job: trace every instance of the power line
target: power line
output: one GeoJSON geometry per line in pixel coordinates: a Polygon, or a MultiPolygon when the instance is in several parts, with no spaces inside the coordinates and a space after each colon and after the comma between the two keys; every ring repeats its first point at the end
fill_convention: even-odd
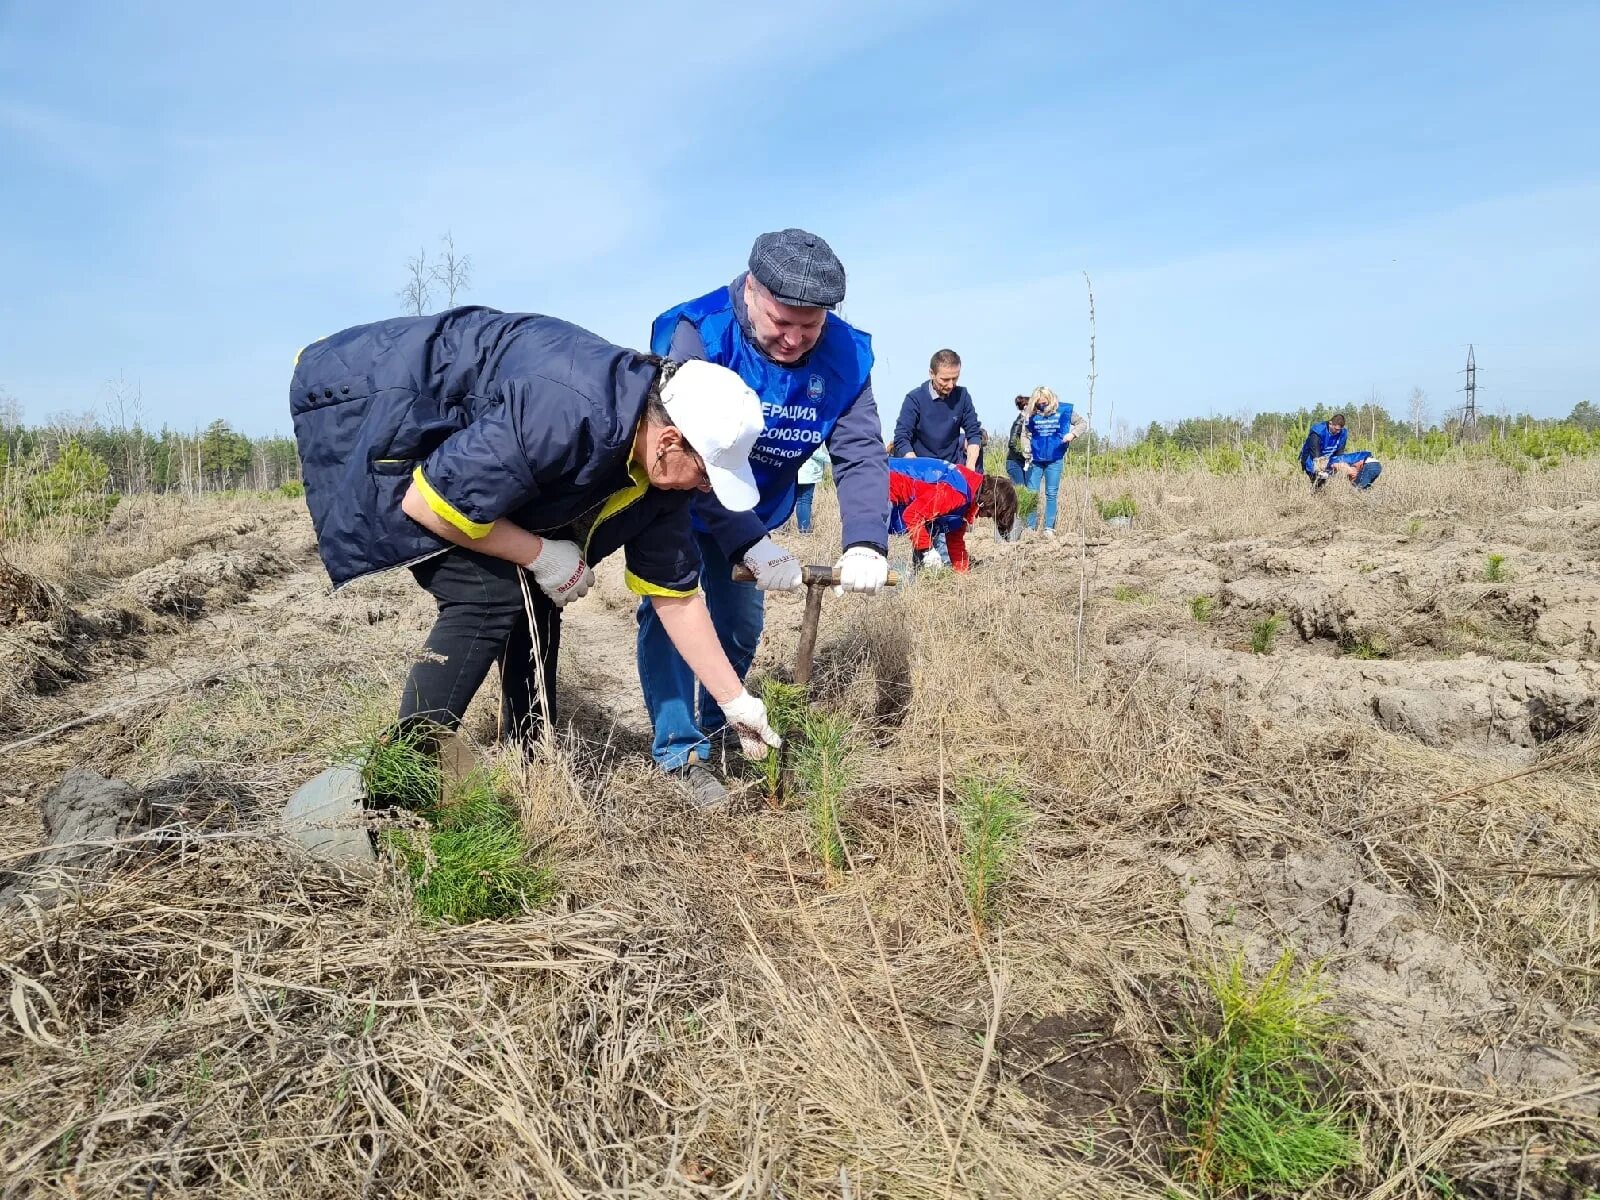
{"type": "Polygon", "coordinates": [[[1474,349],[1473,345],[1469,344],[1466,369],[1465,367],[1466,385],[1460,390],[1465,392],[1466,400],[1462,417],[1463,430],[1475,429],[1477,418],[1476,389],[1476,373],[1474,349]]]}

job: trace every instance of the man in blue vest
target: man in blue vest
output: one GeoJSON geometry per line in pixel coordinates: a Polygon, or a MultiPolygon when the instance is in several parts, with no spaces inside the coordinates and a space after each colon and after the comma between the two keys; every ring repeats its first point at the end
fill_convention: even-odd
{"type": "Polygon", "coordinates": [[[1313,489],[1320,489],[1326,482],[1330,474],[1328,465],[1321,460],[1330,460],[1344,451],[1348,438],[1344,413],[1335,413],[1325,422],[1317,422],[1312,425],[1303,444],[1300,455],[1302,468],[1312,483],[1313,489]]]}
{"type": "MultiPolygon", "coordinates": [[[[888,468],[870,377],[873,360],[870,338],[830,311],[845,299],[845,271],[825,240],[793,228],[757,237],[745,271],[729,285],[668,310],[652,323],[651,351],[681,359],[702,359],[734,369],[762,400],[766,426],[749,458],[760,496],[752,512],[731,512],[710,495],[697,497],[691,514],[703,564],[701,584],[718,636],[742,679],[752,662],[764,624],[764,592],[799,590],[802,564],[769,535],[787,521],[795,504],[797,472],[819,446],[826,445],[831,459],[843,527],[843,555],[837,561],[841,590],[873,593],[887,582],[888,468]],[[755,583],[735,583],[730,574],[739,562],[751,569],[755,583]]],[[[723,713],[678,655],[650,605],[639,606],[638,669],[654,732],[652,753],[660,768],[680,776],[699,805],[713,808],[727,800],[722,783],[702,765],[711,752],[708,738],[726,725],[723,713]]]]}

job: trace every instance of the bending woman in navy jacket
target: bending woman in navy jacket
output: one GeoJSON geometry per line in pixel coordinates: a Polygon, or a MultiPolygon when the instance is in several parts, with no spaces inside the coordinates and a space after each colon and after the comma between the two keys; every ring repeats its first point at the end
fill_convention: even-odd
{"type": "Polygon", "coordinates": [[[1002,536],[1011,534],[1017,511],[1016,487],[1005,477],[982,475],[972,469],[927,458],[898,458],[890,460],[891,532],[909,534],[914,553],[914,568],[935,564],[937,553],[933,548],[934,533],[944,532],[951,566],[963,574],[971,568],[963,536],[979,516],[993,517],[1002,536]]]}
{"type": "Polygon", "coordinates": [[[759,700],[748,695],[718,641],[697,584],[701,562],[689,526],[688,503],[695,491],[712,491],[729,509],[749,509],[757,498],[747,456],[763,426],[759,400],[732,372],[706,363],[677,363],[623,349],[556,318],[465,307],[431,317],[398,319],[346,330],[308,346],[297,359],[290,405],[321,557],[336,587],[375,572],[406,565],[438,602],[438,618],[406,685],[400,720],[455,728],[493,662],[501,667],[503,735],[530,739],[553,709],[561,607],[590,590],[591,563],[621,549],[629,588],[650,599],[678,650],[722,708],[752,755],[778,743],[759,700]]]}

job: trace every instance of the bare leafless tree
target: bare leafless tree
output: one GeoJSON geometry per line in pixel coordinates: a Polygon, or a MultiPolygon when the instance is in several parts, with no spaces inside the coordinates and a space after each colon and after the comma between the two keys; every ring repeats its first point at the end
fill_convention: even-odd
{"type": "MultiPolygon", "coordinates": [[[[1090,484],[1095,437],[1091,426],[1084,456],[1085,469],[1083,491],[1079,506],[1080,546],[1080,572],[1074,664],[1075,682],[1081,682],[1081,671],[1084,654],[1085,629],[1084,618],[1087,589],[1087,512],[1091,501],[1090,484]]],[[[1092,423],[1095,385],[1097,379],[1095,306],[1090,276],[1084,271],[1088,299],[1089,355],[1085,419],[1092,423]]]]}
{"type": "Polygon", "coordinates": [[[1409,414],[1415,435],[1420,437],[1425,427],[1428,423],[1428,406],[1425,392],[1420,387],[1414,386],[1411,391],[1409,401],[1409,414]]]}
{"type": "Polygon", "coordinates": [[[107,398],[105,405],[107,424],[119,432],[124,461],[120,465],[122,477],[121,484],[128,491],[143,491],[147,489],[148,473],[142,429],[142,390],[138,382],[129,382],[119,369],[118,377],[106,382],[107,398]]]}
{"type": "Polygon", "coordinates": [[[453,240],[453,234],[448,231],[441,239],[442,250],[431,271],[431,278],[445,290],[447,308],[455,308],[458,295],[465,292],[471,285],[471,256],[458,253],[453,240]]]}
{"type": "Polygon", "coordinates": [[[406,284],[396,293],[409,315],[422,316],[430,310],[432,298],[430,284],[434,274],[428,263],[425,248],[419,248],[418,255],[406,261],[406,284]]]}
{"type": "MultiPolygon", "coordinates": [[[[20,401],[4,390],[0,388],[0,465],[15,461],[23,413],[20,401]]],[[[4,471],[0,469],[0,478],[3,478],[4,471]]]]}

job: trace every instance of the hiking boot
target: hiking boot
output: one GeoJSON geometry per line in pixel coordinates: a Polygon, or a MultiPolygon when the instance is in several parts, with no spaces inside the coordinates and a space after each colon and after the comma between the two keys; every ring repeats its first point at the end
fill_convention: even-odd
{"type": "Polygon", "coordinates": [[[729,805],[729,795],[726,788],[713,772],[697,760],[693,760],[669,773],[679,784],[696,810],[702,812],[712,812],[725,811],[729,805]]]}

